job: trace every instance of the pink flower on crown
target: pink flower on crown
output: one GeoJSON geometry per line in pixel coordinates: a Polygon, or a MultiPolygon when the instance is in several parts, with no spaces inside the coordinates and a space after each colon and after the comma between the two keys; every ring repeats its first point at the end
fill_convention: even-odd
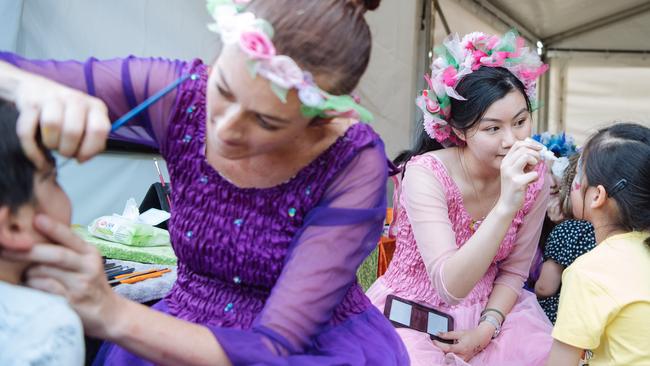
{"type": "Polygon", "coordinates": [[[432,114],[436,114],[440,112],[441,110],[439,103],[429,98],[425,98],[425,105],[428,112],[432,114]]]}
{"type": "Polygon", "coordinates": [[[488,37],[485,33],[479,32],[475,32],[467,34],[463,37],[463,41],[466,42],[465,48],[470,49],[470,50],[475,49],[479,49],[485,42],[488,38],[488,37]]]}
{"type": "Polygon", "coordinates": [[[488,57],[484,57],[480,59],[480,61],[481,65],[491,67],[503,67],[505,63],[506,58],[508,57],[508,53],[506,52],[494,52],[488,57]]]}
{"type": "Polygon", "coordinates": [[[488,56],[484,51],[480,50],[476,50],[472,52],[473,61],[472,64],[472,71],[476,71],[477,69],[481,67],[481,62],[480,64],[481,59],[488,56]]]}
{"type": "Polygon", "coordinates": [[[456,74],[457,76],[457,71],[455,67],[453,66],[449,66],[443,71],[442,76],[442,80],[446,86],[453,87],[456,85],[457,79],[456,74]]]}
{"type": "Polygon", "coordinates": [[[304,79],[304,73],[292,58],[283,55],[273,57],[269,60],[261,61],[258,70],[259,74],[268,79],[276,85],[284,89],[290,89],[303,83],[304,79]]]}
{"type": "Polygon", "coordinates": [[[535,82],[543,73],[547,71],[549,65],[543,64],[536,68],[528,69],[524,69],[518,70],[518,75],[521,80],[525,83],[535,82]]]}
{"type": "Polygon", "coordinates": [[[449,125],[445,125],[437,124],[438,125],[434,125],[434,133],[435,139],[439,141],[439,142],[443,142],[449,139],[452,133],[451,129],[449,125]]]}
{"type": "Polygon", "coordinates": [[[275,47],[269,37],[261,31],[255,30],[241,32],[240,41],[240,47],[251,59],[269,59],[276,55],[275,47]]]}
{"type": "Polygon", "coordinates": [[[523,37],[517,36],[515,42],[515,50],[510,56],[510,58],[516,58],[520,57],[523,51],[526,50],[525,41],[523,37]]]}
{"type": "Polygon", "coordinates": [[[249,3],[250,3],[251,0],[234,0],[234,3],[238,5],[245,5],[249,3]]]}
{"type": "Polygon", "coordinates": [[[499,43],[501,40],[499,36],[494,35],[490,37],[489,37],[486,45],[487,49],[491,50],[495,48],[499,43]]]}

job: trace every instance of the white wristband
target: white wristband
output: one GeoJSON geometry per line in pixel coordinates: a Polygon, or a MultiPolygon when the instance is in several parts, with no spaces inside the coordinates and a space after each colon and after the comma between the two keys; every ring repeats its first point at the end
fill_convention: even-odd
{"type": "Polygon", "coordinates": [[[492,338],[496,338],[499,334],[501,330],[501,325],[498,319],[492,315],[486,314],[480,318],[479,323],[479,324],[483,322],[487,322],[495,327],[495,330],[493,335],[492,338]]]}

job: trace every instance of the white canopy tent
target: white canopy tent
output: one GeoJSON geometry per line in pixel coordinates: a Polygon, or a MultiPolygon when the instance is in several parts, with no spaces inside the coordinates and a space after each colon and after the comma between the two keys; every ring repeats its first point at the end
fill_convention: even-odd
{"type": "MultiPolygon", "coordinates": [[[[0,0],[0,50],[14,51],[25,57],[39,59],[84,60],[91,56],[101,59],[127,56],[131,54],[144,57],[155,56],[188,60],[198,57],[208,64],[214,60],[218,46],[218,37],[206,29],[210,19],[205,8],[205,0],[158,0],[154,2],[142,0],[0,0]]],[[[416,1],[402,2],[386,0],[378,12],[369,13],[367,17],[374,34],[374,51],[371,63],[359,91],[365,105],[370,107],[377,120],[372,124],[387,142],[387,149],[391,155],[408,145],[414,110],[412,106],[417,29],[414,20],[417,16],[416,1]]],[[[60,181],[72,199],[74,209],[73,222],[86,225],[96,217],[121,211],[128,197],[142,199],[149,185],[159,180],[151,160],[155,155],[128,153],[105,153],[83,165],[69,164],[59,173],[60,181]]],[[[163,171],[166,181],[169,176],[163,171]]]]}
{"type": "MultiPolygon", "coordinates": [[[[555,131],[566,130],[580,141],[596,126],[615,120],[629,120],[650,123],[650,92],[646,86],[650,78],[650,1],[622,0],[615,2],[603,0],[570,0],[384,0],[379,9],[366,15],[373,32],[373,52],[368,70],[359,87],[359,95],[377,118],[373,125],[383,137],[390,157],[407,147],[415,131],[419,117],[413,101],[422,84],[422,74],[428,69],[430,45],[441,42],[448,30],[462,34],[474,31],[500,33],[514,26],[534,44],[539,40],[543,43],[546,60],[551,64],[544,108],[538,117],[540,128],[555,131]]],[[[0,49],[14,51],[26,57],[82,60],[92,56],[102,59],[130,55],[189,59],[197,57],[209,63],[215,58],[217,37],[204,27],[209,20],[203,0],[112,0],[0,0],[0,49]]],[[[75,210],[74,222],[85,224],[97,216],[119,212],[128,197],[142,198],[148,185],[158,180],[150,155],[107,153],[82,166],[68,166],[60,174],[62,183],[73,199],[75,210]]]]}
{"type": "Polygon", "coordinates": [[[540,94],[543,105],[538,114],[539,130],[565,131],[581,142],[596,128],[613,121],[627,120],[650,124],[650,63],[650,1],[628,0],[614,2],[599,0],[543,1],[523,0],[434,0],[435,17],[432,26],[435,43],[439,43],[450,31],[462,34],[473,31],[501,32],[514,27],[534,46],[539,47],[543,57],[550,65],[550,71],[540,84],[540,94]]]}

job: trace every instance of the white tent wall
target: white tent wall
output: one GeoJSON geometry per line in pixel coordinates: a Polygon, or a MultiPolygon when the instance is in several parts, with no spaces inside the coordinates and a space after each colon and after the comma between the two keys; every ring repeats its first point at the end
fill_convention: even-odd
{"type": "Polygon", "coordinates": [[[549,129],[554,132],[565,131],[574,137],[580,145],[597,129],[617,121],[630,121],[640,123],[650,127],[650,54],[646,57],[631,55],[588,55],[559,53],[550,58],[553,81],[551,85],[556,88],[551,93],[549,120],[549,129]]]}
{"type": "MultiPolygon", "coordinates": [[[[210,20],[205,10],[205,0],[115,0],[111,1],[93,0],[0,0],[0,33],[7,36],[0,39],[0,49],[13,50],[28,58],[72,59],[83,60],[92,56],[102,59],[125,56],[129,54],[183,59],[200,58],[208,63],[214,59],[218,45],[217,36],[204,27],[210,20]]],[[[371,124],[383,136],[389,156],[408,146],[414,119],[415,74],[413,69],[416,64],[420,8],[424,0],[394,1],[385,0],[379,9],[366,15],[373,33],[373,53],[368,70],[359,87],[359,95],[377,119],[371,124]]],[[[121,211],[126,200],[130,197],[142,199],[148,186],[158,180],[152,161],[153,155],[106,153],[82,165],[71,163],[59,173],[61,183],[71,197],[74,207],[73,222],[87,225],[94,217],[121,211]]]]}
{"type": "MultiPolygon", "coordinates": [[[[15,50],[24,57],[40,59],[84,60],[92,56],[102,59],[124,56],[131,54],[142,56],[157,56],[182,59],[201,58],[209,61],[215,57],[217,36],[206,30],[205,25],[209,20],[202,1],[158,0],[154,2],[121,0],[110,1],[56,0],[29,0],[22,3],[20,27],[17,37],[15,50]]],[[[121,213],[127,199],[133,197],[140,201],[151,184],[159,180],[152,159],[156,155],[142,154],[105,153],[85,164],[70,163],[59,172],[59,180],[73,202],[73,223],[88,224],[97,216],[121,213]]],[[[169,179],[164,163],[160,165],[167,183],[169,179]]]]}
{"type": "MultiPolygon", "coordinates": [[[[203,0],[114,0],[109,2],[98,0],[0,0],[0,49],[14,50],[27,57],[63,59],[110,58],[133,54],[139,56],[157,56],[182,59],[201,58],[208,63],[214,59],[218,43],[216,35],[207,31],[204,25],[210,21],[205,11],[203,0]]],[[[379,9],[366,15],[373,32],[373,52],[368,70],[358,89],[363,102],[377,118],[373,125],[383,138],[390,157],[410,145],[419,115],[413,103],[416,91],[422,84],[421,76],[430,61],[426,56],[432,43],[439,44],[446,34],[440,14],[426,20],[433,29],[433,42],[426,34],[430,29],[420,29],[423,6],[432,7],[430,0],[384,1],[379,9]]],[[[572,52],[552,52],[548,54],[551,66],[549,99],[545,101],[549,114],[542,122],[553,132],[565,130],[576,137],[580,144],[594,128],[614,120],[629,120],[650,123],[650,92],[646,86],[650,80],[650,57],[625,54],[596,55],[572,52]]],[[[127,156],[108,153],[80,167],[72,164],[61,171],[61,181],[72,197],[75,208],[74,222],[85,224],[98,215],[119,212],[127,197],[141,199],[148,185],[158,180],[149,155],[131,154],[127,156]],[[116,184],[123,177],[127,177],[123,184],[116,184]]],[[[437,0],[451,31],[463,34],[474,31],[500,33],[510,28],[472,0],[437,0]]],[[[633,44],[643,46],[647,39],[639,36],[648,13],[630,18],[627,22],[608,25],[594,33],[575,36],[558,43],[557,47],[574,47],[582,42],[597,45],[597,39],[605,39],[609,33],[620,32],[620,27],[629,26],[631,38],[644,38],[633,44]]]]}
{"type": "Polygon", "coordinates": [[[5,50],[15,51],[19,31],[23,5],[23,0],[0,0],[0,20],[2,25],[0,31],[0,49],[5,50]]]}
{"type": "MultiPolygon", "coordinates": [[[[540,114],[534,115],[538,126],[546,126],[553,133],[564,131],[574,136],[579,145],[596,129],[614,121],[634,121],[650,126],[650,81],[650,53],[644,54],[616,53],[616,50],[637,49],[650,50],[650,40],[647,36],[647,26],[650,22],[650,12],[645,12],[592,31],[573,36],[557,43],[554,47],[569,49],[578,47],[608,49],[606,53],[576,52],[549,52],[547,56],[550,67],[549,75],[550,83],[548,100],[541,100],[548,106],[548,118],[540,114]]],[[[438,2],[451,31],[461,35],[474,31],[496,34],[507,31],[510,27],[490,14],[481,4],[497,4],[516,3],[509,0],[474,1],[470,0],[432,0],[438,2]]],[[[523,1],[516,2],[518,9],[510,14],[527,22],[540,17],[544,18],[544,29],[550,28],[560,20],[569,25],[574,14],[585,19],[602,17],[608,14],[603,14],[602,5],[614,6],[603,0],[581,2],[584,4],[554,0],[549,2],[523,1]],[[549,8],[566,10],[549,13],[549,8]],[[589,8],[577,14],[575,10],[589,8]]],[[[440,16],[436,14],[434,25],[435,44],[439,44],[447,34],[440,16]]],[[[617,5],[621,10],[641,2],[626,0],[617,5]]]]}

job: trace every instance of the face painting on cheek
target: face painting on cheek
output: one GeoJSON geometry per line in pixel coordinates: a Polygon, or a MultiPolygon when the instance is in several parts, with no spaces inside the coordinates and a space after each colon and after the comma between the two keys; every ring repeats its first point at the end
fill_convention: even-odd
{"type": "Polygon", "coordinates": [[[580,183],[577,179],[574,179],[572,186],[572,190],[575,191],[580,191],[582,187],[580,183]]]}

